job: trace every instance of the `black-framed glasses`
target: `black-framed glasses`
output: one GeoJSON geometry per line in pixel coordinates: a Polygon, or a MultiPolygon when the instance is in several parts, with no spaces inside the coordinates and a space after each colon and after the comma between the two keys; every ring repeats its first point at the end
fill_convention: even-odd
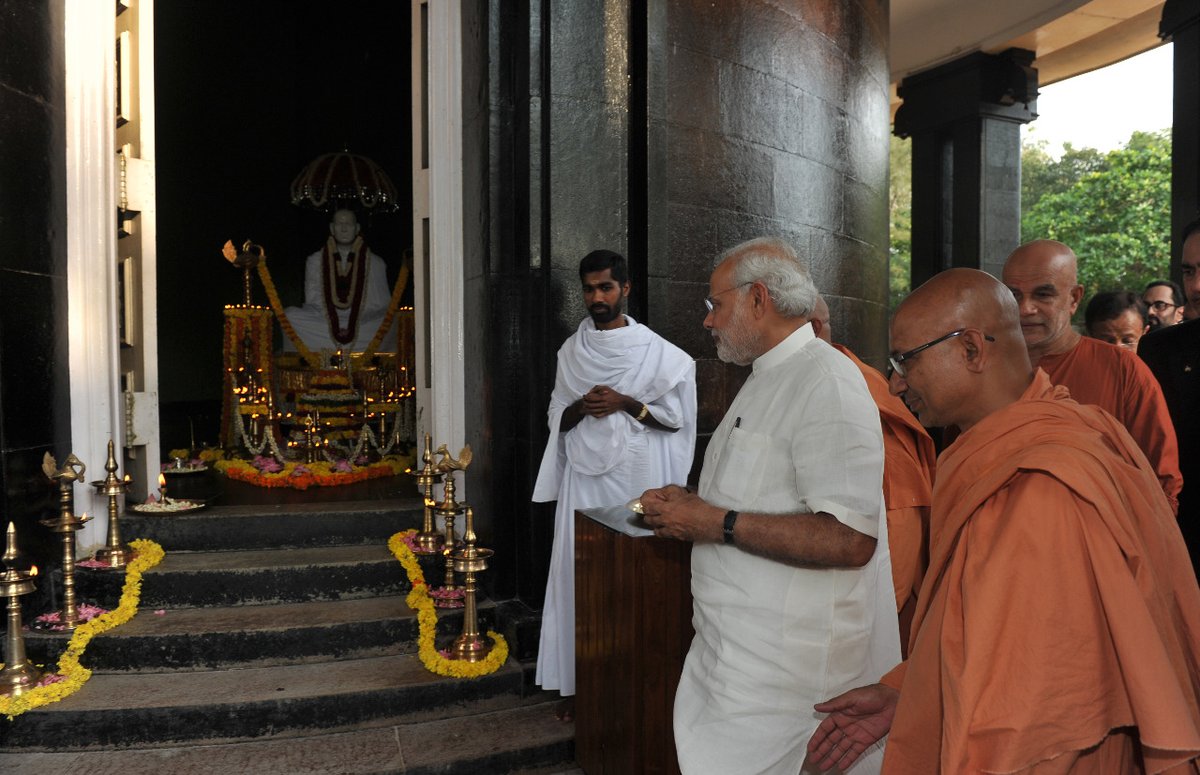
{"type": "Polygon", "coordinates": [[[704,301],[706,307],[709,312],[714,312],[714,299],[718,296],[751,284],[756,280],[750,280],[730,287],[705,298],[704,301]]]}
{"type": "MultiPolygon", "coordinates": [[[[902,378],[906,377],[903,363],[921,352],[949,339],[960,336],[971,328],[962,328],[946,334],[931,341],[905,352],[889,356],[889,371],[887,375],[889,381],[893,373],[899,374],[902,378]]],[[[983,338],[989,342],[994,342],[995,338],[985,333],[983,338]]]]}
{"type": "Polygon", "coordinates": [[[1147,306],[1155,312],[1161,313],[1171,309],[1175,309],[1183,305],[1173,304],[1165,301],[1159,300],[1158,301],[1146,302],[1147,306]]]}

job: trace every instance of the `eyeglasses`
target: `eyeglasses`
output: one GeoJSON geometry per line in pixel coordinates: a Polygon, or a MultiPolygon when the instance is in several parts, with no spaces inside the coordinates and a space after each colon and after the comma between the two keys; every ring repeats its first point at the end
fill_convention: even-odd
{"type": "Polygon", "coordinates": [[[1173,304],[1159,300],[1160,301],[1146,302],[1148,307],[1154,311],[1159,313],[1182,306],[1182,305],[1173,304]]]}
{"type": "MultiPolygon", "coordinates": [[[[921,352],[940,343],[961,335],[971,329],[963,328],[951,332],[910,350],[896,355],[889,356],[889,370],[887,376],[889,381],[893,373],[897,374],[902,378],[906,377],[905,370],[902,364],[921,352]]],[[[985,340],[989,342],[995,342],[995,338],[987,334],[983,334],[985,340]]]]}
{"type": "Polygon", "coordinates": [[[714,299],[718,296],[740,288],[747,285],[753,284],[754,280],[744,282],[708,296],[703,300],[709,313],[714,311],[714,299]]]}

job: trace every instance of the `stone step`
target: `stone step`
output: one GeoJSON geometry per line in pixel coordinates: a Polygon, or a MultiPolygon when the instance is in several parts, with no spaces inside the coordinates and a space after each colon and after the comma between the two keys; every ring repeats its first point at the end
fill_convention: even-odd
{"type": "MultiPolygon", "coordinates": [[[[261,738],[289,738],[389,724],[405,724],[511,707],[524,693],[526,668],[511,659],[494,674],[468,680],[442,678],[427,671],[414,653],[319,663],[196,672],[95,674],[77,693],[60,701],[28,712],[0,726],[0,750],[52,751],[223,743],[261,738]]],[[[428,740],[430,746],[445,744],[435,737],[428,740]]],[[[510,734],[521,735],[520,727],[505,730],[510,734]]]]}
{"type": "MultiPolygon", "coordinates": [[[[306,662],[414,652],[419,630],[415,615],[400,595],[362,599],[252,606],[162,609],[162,615],[143,608],[130,622],[93,639],[86,650],[85,665],[96,672],[132,671],[201,670],[306,662]]],[[[26,634],[26,649],[32,661],[53,666],[65,648],[70,634],[35,631],[26,634]]],[[[438,643],[454,638],[462,631],[462,609],[438,611],[438,643]]],[[[495,605],[487,600],[478,604],[479,626],[483,632],[495,626],[495,605]]]]}
{"type": "Polygon", "coordinates": [[[148,538],[157,542],[168,551],[213,551],[322,546],[363,543],[381,543],[398,531],[410,528],[420,529],[423,521],[422,500],[414,495],[386,501],[260,505],[215,505],[203,510],[181,515],[143,515],[129,510],[120,520],[122,539],[148,538]]]}
{"type": "Polygon", "coordinates": [[[542,775],[579,773],[573,762],[573,725],[556,721],[553,711],[556,701],[537,694],[530,703],[497,710],[487,710],[450,718],[419,719],[292,739],[275,739],[191,746],[45,753],[0,753],[0,770],[11,775],[51,775],[86,772],[96,775],[192,775],[196,773],[255,773],[259,775],[315,775],[319,773],[352,773],[356,775],[463,773],[482,775],[536,771],[542,775]]]}
{"type": "MultiPolygon", "coordinates": [[[[318,600],[350,599],[406,594],[410,586],[403,568],[383,543],[357,545],[237,551],[193,552],[168,551],[162,563],[144,573],[140,608],[150,610],[169,607],[225,606],[318,600]]],[[[120,572],[80,570],[76,574],[78,598],[109,608],[114,607],[119,599],[123,576],[120,572]]]]}

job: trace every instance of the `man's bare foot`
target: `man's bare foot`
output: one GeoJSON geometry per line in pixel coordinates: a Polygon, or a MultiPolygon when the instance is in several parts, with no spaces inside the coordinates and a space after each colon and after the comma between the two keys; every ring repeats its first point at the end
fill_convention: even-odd
{"type": "Polygon", "coordinates": [[[563,698],[556,708],[556,718],[565,723],[574,721],[575,701],[574,695],[563,698]]]}

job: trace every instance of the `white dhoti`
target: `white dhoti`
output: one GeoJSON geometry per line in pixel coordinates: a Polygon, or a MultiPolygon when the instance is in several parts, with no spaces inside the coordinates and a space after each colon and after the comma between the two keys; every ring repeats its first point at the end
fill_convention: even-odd
{"type": "Polygon", "coordinates": [[[696,407],[694,361],[685,353],[626,315],[628,325],[612,330],[597,330],[589,317],[559,350],[557,376],[548,414],[550,434],[533,495],[534,502],[557,500],[555,530],[539,644],[536,681],[540,686],[568,695],[575,694],[575,654],[574,513],[577,509],[621,505],[650,488],[672,483],[685,484],[694,451],[696,407]],[[606,385],[647,405],[656,421],[679,430],[671,432],[650,428],[623,411],[600,418],[586,416],[567,433],[558,432],[563,411],[596,385],[606,385]]]}

